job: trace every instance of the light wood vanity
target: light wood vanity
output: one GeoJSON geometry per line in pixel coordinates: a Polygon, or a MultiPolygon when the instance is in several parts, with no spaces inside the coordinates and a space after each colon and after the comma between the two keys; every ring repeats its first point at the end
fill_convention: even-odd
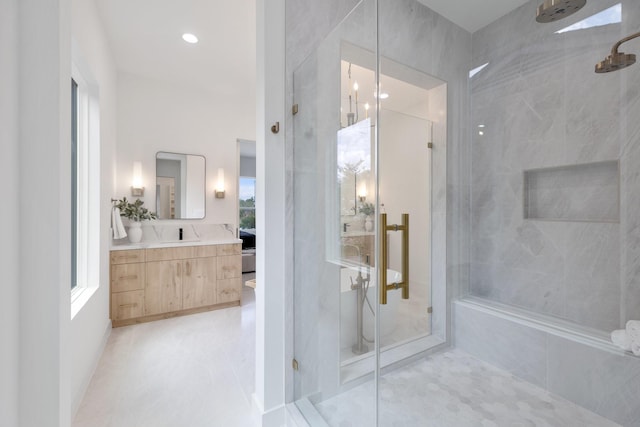
{"type": "Polygon", "coordinates": [[[111,310],[112,327],[117,327],[239,305],[242,285],[242,263],[240,243],[225,244],[120,250],[112,250],[110,254],[111,310]]]}

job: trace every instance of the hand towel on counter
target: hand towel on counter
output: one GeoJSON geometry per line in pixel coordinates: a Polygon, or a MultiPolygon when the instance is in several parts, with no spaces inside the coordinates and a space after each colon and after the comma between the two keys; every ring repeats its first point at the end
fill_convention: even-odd
{"type": "Polygon", "coordinates": [[[113,207],[112,212],[112,220],[111,222],[113,234],[113,239],[120,239],[128,237],[121,219],[120,211],[118,207],[113,207]]]}
{"type": "Polygon", "coordinates": [[[629,320],[626,325],[626,333],[630,348],[634,355],[640,356],[640,320],[629,320]]]}

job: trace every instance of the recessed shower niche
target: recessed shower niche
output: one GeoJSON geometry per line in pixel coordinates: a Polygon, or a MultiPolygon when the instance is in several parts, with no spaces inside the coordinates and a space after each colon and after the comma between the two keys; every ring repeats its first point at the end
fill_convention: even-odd
{"type": "Polygon", "coordinates": [[[603,222],[618,223],[620,218],[619,197],[619,161],[604,161],[594,163],[570,165],[549,168],[524,170],[524,218],[541,220],[603,222]]]}

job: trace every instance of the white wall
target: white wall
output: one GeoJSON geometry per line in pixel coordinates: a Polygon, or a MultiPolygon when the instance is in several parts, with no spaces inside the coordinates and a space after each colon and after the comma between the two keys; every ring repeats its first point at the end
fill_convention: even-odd
{"type": "Polygon", "coordinates": [[[185,85],[181,87],[120,71],[118,75],[118,142],[116,176],[116,189],[112,197],[131,197],[130,191],[133,161],[138,160],[142,162],[145,195],[142,199],[150,210],[155,211],[155,156],[158,151],[203,155],[206,159],[206,219],[197,222],[218,224],[222,223],[237,224],[237,155],[236,142],[238,138],[253,140],[255,136],[255,99],[240,99],[221,94],[211,94],[185,85]],[[218,168],[225,168],[226,195],[224,199],[215,199],[214,192],[218,168]]]}
{"type": "Polygon", "coordinates": [[[19,212],[14,207],[18,205],[19,200],[18,177],[18,135],[17,124],[18,88],[16,82],[18,78],[18,59],[17,42],[18,38],[17,13],[17,0],[1,0],[0,5],[0,94],[0,138],[2,149],[2,156],[0,156],[0,182],[4,183],[3,198],[5,205],[13,208],[1,209],[0,217],[3,224],[8,224],[3,233],[2,269],[4,278],[3,282],[3,296],[0,300],[0,356],[0,413],[8,426],[18,425],[18,371],[17,367],[19,358],[18,345],[18,316],[19,296],[18,247],[19,212]]]}
{"type": "Polygon", "coordinates": [[[69,355],[72,368],[70,372],[71,402],[71,413],[73,417],[81,401],[98,361],[111,328],[109,318],[109,263],[110,196],[113,192],[114,183],[113,174],[115,162],[116,130],[116,106],[117,76],[114,62],[94,0],[72,0],[71,6],[72,10],[71,22],[72,36],[86,65],[99,88],[100,110],[101,179],[100,202],[100,259],[99,286],[97,290],[71,321],[69,355]]]}
{"type": "Polygon", "coordinates": [[[256,158],[252,157],[240,156],[240,168],[239,175],[245,177],[256,177],[256,158]]]}
{"type": "Polygon", "coordinates": [[[50,426],[66,426],[70,424],[69,368],[70,290],[70,130],[70,10],[68,0],[19,0],[18,7],[19,56],[18,157],[19,203],[17,207],[20,218],[19,257],[19,361],[11,367],[19,372],[18,402],[19,412],[18,425],[23,427],[50,426]]]}
{"type": "Polygon", "coordinates": [[[259,231],[256,241],[257,248],[256,257],[256,353],[254,402],[261,415],[263,426],[282,426],[285,419],[285,350],[285,238],[286,234],[285,145],[285,0],[270,1],[268,7],[265,0],[258,0],[256,12],[257,58],[257,118],[255,122],[256,134],[256,227],[259,231]],[[275,122],[280,122],[280,132],[274,135],[269,129],[275,122]]]}

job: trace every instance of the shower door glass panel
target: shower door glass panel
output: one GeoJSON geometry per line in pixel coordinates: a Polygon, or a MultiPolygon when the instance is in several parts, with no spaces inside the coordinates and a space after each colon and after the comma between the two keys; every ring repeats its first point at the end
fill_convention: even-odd
{"type": "MultiPolygon", "coordinates": [[[[434,255],[444,250],[444,242],[440,239],[434,247],[432,224],[432,194],[435,182],[437,188],[443,190],[444,169],[433,167],[435,149],[440,156],[446,149],[446,85],[444,81],[382,56],[380,63],[379,139],[378,144],[378,211],[380,247],[380,268],[386,270],[386,291],[381,286],[379,300],[380,368],[393,368],[395,364],[442,343],[442,336],[432,336],[432,319],[434,308],[432,297],[432,271],[434,255]]],[[[383,380],[379,385],[379,392],[383,390],[383,380]]],[[[443,286],[445,281],[440,280],[438,285],[443,286]]]]}
{"type": "Polygon", "coordinates": [[[297,406],[311,425],[376,425],[375,342],[375,325],[372,311],[376,307],[374,262],[376,240],[372,221],[367,221],[367,213],[375,209],[375,178],[374,125],[371,115],[375,110],[374,98],[376,35],[376,1],[361,1],[351,12],[293,72],[294,103],[298,105],[298,111],[293,117],[294,261],[294,356],[298,366],[294,373],[294,395],[297,406]],[[350,381],[344,381],[342,371],[344,355],[354,350],[371,365],[350,381]],[[354,49],[371,63],[365,73],[350,67],[354,49]],[[357,405],[345,405],[344,395],[357,388],[357,405]]]}

